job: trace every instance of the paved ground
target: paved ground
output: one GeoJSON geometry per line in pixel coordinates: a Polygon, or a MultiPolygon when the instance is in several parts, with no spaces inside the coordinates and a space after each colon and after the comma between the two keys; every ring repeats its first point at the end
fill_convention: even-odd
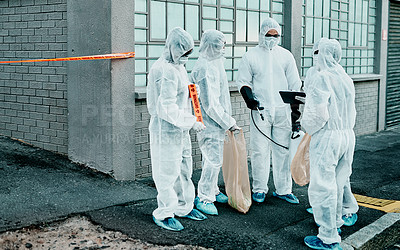
{"type": "MultiPolygon", "coordinates": [[[[34,224],[47,223],[76,215],[84,215],[107,230],[119,231],[133,238],[154,244],[167,245],[194,245],[218,249],[307,249],[303,242],[304,236],[317,234],[317,229],[312,218],[305,210],[308,206],[307,188],[294,185],[294,192],[302,202],[297,205],[292,205],[271,196],[272,184],[265,204],[253,204],[249,212],[245,215],[239,213],[227,205],[218,205],[220,216],[210,216],[207,221],[197,222],[180,219],[186,229],[179,233],[166,231],[156,226],[152,221],[151,213],[156,207],[156,193],[151,178],[133,182],[121,182],[71,163],[67,158],[0,136],[0,201],[0,232],[16,229],[34,224]]],[[[354,193],[378,198],[400,200],[400,158],[400,132],[392,131],[385,131],[375,134],[358,137],[351,180],[354,193]]],[[[395,244],[400,242],[399,222],[393,224],[399,217],[393,216],[389,217],[383,212],[368,208],[360,207],[359,220],[353,227],[343,227],[342,237],[345,243],[354,238],[360,241],[363,249],[396,249],[395,244]],[[379,219],[386,225],[383,232],[375,237],[377,225],[367,226],[379,219]]],[[[196,171],[193,177],[194,183],[198,182],[200,171],[196,171]]],[[[351,242],[355,246],[360,243],[351,242]]]]}

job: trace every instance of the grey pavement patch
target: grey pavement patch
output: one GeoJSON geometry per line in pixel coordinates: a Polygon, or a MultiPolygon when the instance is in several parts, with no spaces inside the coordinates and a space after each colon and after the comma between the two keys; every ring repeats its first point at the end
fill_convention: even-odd
{"type": "Polygon", "coordinates": [[[343,249],[358,249],[360,248],[369,241],[382,232],[387,228],[388,228],[398,221],[400,220],[400,213],[388,213],[383,216],[374,222],[354,233],[348,237],[344,240],[342,245],[343,249]]]}
{"type": "Polygon", "coordinates": [[[355,151],[362,150],[366,151],[373,152],[395,146],[395,145],[399,144],[398,138],[400,134],[397,130],[384,130],[386,131],[381,131],[376,133],[364,135],[357,136],[356,141],[356,146],[355,151]]]}
{"type": "Polygon", "coordinates": [[[5,138],[0,136],[0,232],[12,229],[20,228],[34,224],[51,222],[57,220],[63,219],[71,215],[117,205],[125,204],[135,201],[154,199],[157,193],[155,189],[134,181],[118,181],[104,174],[99,173],[75,164],[71,162],[65,157],[5,138]]]}

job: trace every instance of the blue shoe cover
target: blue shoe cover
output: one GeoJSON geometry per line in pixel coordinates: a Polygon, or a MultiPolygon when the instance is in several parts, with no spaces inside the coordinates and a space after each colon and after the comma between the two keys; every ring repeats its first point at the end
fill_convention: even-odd
{"type": "Polygon", "coordinates": [[[260,203],[264,202],[265,198],[265,193],[257,192],[252,195],[253,200],[259,203],[260,203]]]}
{"type": "Polygon", "coordinates": [[[347,226],[353,226],[356,222],[358,218],[358,216],[355,212],[355,214],[351,214],[343,215],[342,218],[344,222],[344,225],[347,226]]]}
{"type": "Polygon", "coordinates": [[[157,220],[153,215],[153,220],[155,223],[157,225],[165,229],[173,231],[180,231],[185,228],[183,226],[177,219],[176,219],[172,217],[169,217],[162,220],[157,220]]]}
{"type": "Polygon", "coordinates": [[[287,201],[288,202],[294,204],[298,204],[299,202],[298,198],[294,195],[293,194],[279,195],[277,193],[273,192],[273,196],[287,201]]]}
{"type": "Polygon", "coordinates": [[[306,236],[304,239],[304,243],[309,247],[313,249],[319,249],[323,250],[327,249],[342,250],[342,248],[339,243],[326,244],[321,241],[317,236],[306,236]]]}
{"type": "Polygon", "coordinates": [[[224,194],[221,192],[217,195],[216,196],[216,202],[223,203],[228,203],[228,197],[224,194]]]}
{"type": "Polygon", "coordinates": [[[311,208],[307,208],[306,211],[311,214],[313,214],[313,209],[311,208]]]}
{"type": "Polygon", "coordinates": [[[188,218],[194,220],[199,221],[207,219],[207,217],[199,211],[196,209],[192,209],[192,211],[188,214],[184,216],[181,217],[188,218]]]}
{"type": "Polygon", "coordinates": [[[194,203],[197,209],[206,214],[213,215],[218,215],[218,211],[214,204],[213,203],[209,203],[201,201],[200,200],[197,196],[194,202],[194,203]]]}

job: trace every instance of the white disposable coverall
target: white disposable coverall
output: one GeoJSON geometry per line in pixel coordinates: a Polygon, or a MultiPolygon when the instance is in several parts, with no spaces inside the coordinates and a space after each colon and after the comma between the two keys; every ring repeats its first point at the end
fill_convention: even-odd
{"type": "MultiPolygon", "coordinates": [[[[358,213],[359,208],[358,204],[351,190],[351,188],[350,179],[348,179],[344,187],[343,198],[343,200],[342,215],[358,213]]],[[[313,47],[313,54],[314,60],[313,62],[314,66],[309,69],[306,76],[304,89],[305,89],[306,93],[309,88],[310,90],[310,86],[307,85],[311,83],[312,76],[317,72],[316,65],[318,58],[318,54],[315,55],[314,52],[318,50],[319,48],[319,43],[321,40],[325,40],[327,38],[323,38],[314,43],[313,47]]],[[[339,64],[341,57],[341,52],[339,49],[338,51],[334,50],[333,57],[339,64]]]]}
{"type": "Polygon", "coordinates": [[[198,195],[201,201],[214,202],[219,191],[218,184],[218,176],[222,165],[223,157],[224,136],[226,131],[236,123],[235,119],[231,117],[231,105],[229,88],[226,73],[224,67],[224,58],[221,52],[225,43],[225,37],[220,31],[214,30],[206,30],[202,37],[199,50],[200,56],[191,73],[191,81],[199,85],[200,90],[200,99],[203,121],[206,129],[197,134],[198,141],[202,154],[202,171],[200,180],[198,184],[198,195]]]}
{"type": "MultiPolygon", "coordinates": [[[[263,21],[259,35],[259,44],[255,47],[246,52],[242,59],[238,69],[237,85],[240,90],[243,86],[247,86],[251,88],[256,99],[260,102],[260,106],[266,108],[262,111],[265,121],[262,121],[258,113],[253,111],[253,116],[256,124],[264,133],[280,144],[289,146],[289,142],[291,133],[291,112],[290,105],[283,102],[281,97],[278,91],[285,90],[294,90],[299,91],[301,87],[301,82],[293,55],[287,50],[277,45],[270,49],[266,46],[266,33],[274,28],[281,35],[281,29],[278,23],[272,17],[263,21]]],[[[252,192],[268,192],[268,183],[270,168],[270,148],[271,142],[256,129],[253,122],[250,122],[250,140],[251,162],[253,182],[252,192]]],[[[292,191],[292,181],[291,176],[288,150],[273,144],[272,149],[272,156],[273,176],[276,193],[280,195],[290,194],[292,191]]]]}
{"type": "Polygon", "coordinates": [[[304,110],[301,122],[302,127],[311,135],[310,150],[310,182],[308,192],[309,200],[313,210],[315,222],[320,225],[318,236],[324,243],[329,244],[342,241],[336,229],[343,225],[342,215],[343,193],[344,187],[348,182],[351,172],[355,143],[354,127],[356,114],[355,103],[355,92],[353,82],[334,57],[341,55],[340,43],[333,39],[329,40],[325,38],[320,40],[318,59],[315,75],[308,77],[305,86],[306,98],[304,110]]]}
{"type": "Polygon", "coordinates": [[[147,105],[150,116],[151,115],[149,127],[150,135],[150,145],[152,169],[152,174],[158,193],[157,200],[158,204],[158,208],[154,210],[153,215],[157,220],[162,220],[168,217],[181,216],[187,215],[193,208],[193,203],[195,195],[195,190],[191,179],[192,173],[192,169],[191,142],[189,134],[189,129],[196,123],[196,118],[192,114],[189,97],[188,85],[189,81],[186,69],[179,62],[180,57],[193,48],[194,44],[192,37],[185,31],[180,28],[174,28],[168,35],[164,51],[161,57],[152,66],[149,73],[147,91],[147,105]]]}

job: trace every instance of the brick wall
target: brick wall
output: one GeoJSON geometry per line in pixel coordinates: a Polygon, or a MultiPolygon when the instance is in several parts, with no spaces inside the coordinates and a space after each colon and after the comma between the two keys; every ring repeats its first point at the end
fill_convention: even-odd
{"type": "Polygon", "coordinates": [[[136,143],[135,154],[135,173],[137,177],[148,177],[151,173],[150,150],[150,140],[148,127],[150,119],[150,116],[147,110],[146,101],[143,99],[137,99],[135,109],[135,119],[136,123],[135,132],[136,143]]]}
{"type": "Polygon", "coordinates": [[[355,86],[356,96],[356,110],[357,112],[355,130],[356,135],[359,135],[373,133],[377,131],[378,117],[378,98],[379,90],[378,88],[379,84],[377,80],[376,81],[356,82],[355,86]]]}
{"type": "MultiPolygon", "coordinates": [[[[67,127],[66,62],[41,62],[34,63],[0,64],[0,134],[21,139],[36,146],[61,153],[67,153],[68,136],[67,127]]],[[[67,43],[66,0],[1,0],[0,5],[0,61],[63,57],[67,56],[67,43]]]]}

